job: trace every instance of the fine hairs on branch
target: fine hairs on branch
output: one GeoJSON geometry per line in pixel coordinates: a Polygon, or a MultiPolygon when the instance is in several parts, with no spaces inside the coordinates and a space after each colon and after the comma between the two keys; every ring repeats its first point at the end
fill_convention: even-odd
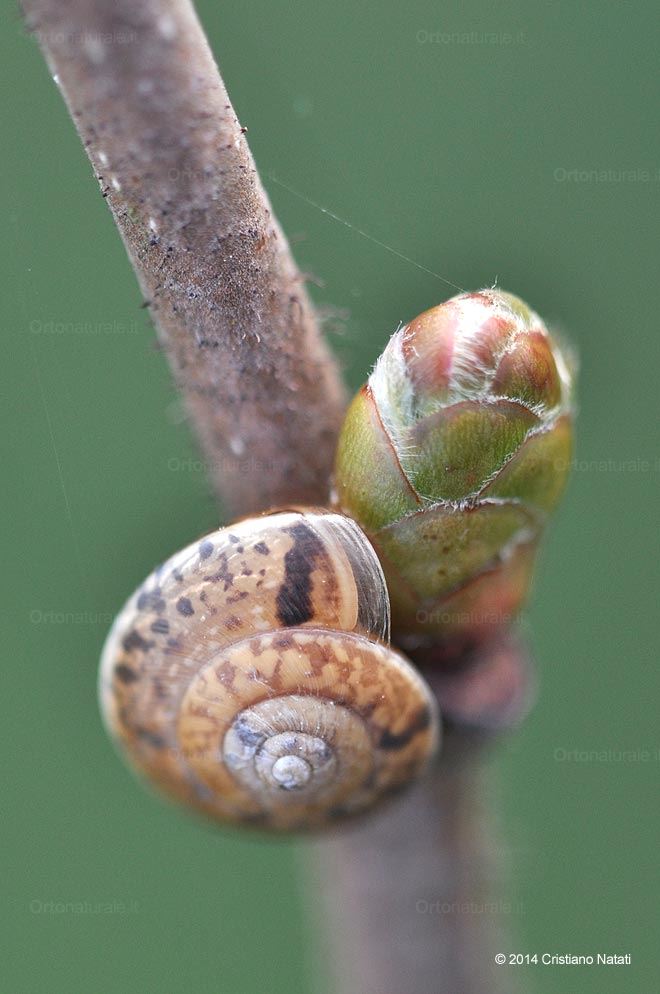
{"type": "MultiPolygon", "coordinates": [[[[487,901],[498,881],[497,852],[487,804],[483,747],[491,732],[516,725],[530,705],[530,667],[524,647],[507,625],[525,596],[535,547],[563,481],[529,482],[570,447],[570,401],[557,383],[561,357],[537,318],[518,299],[490,290],[458,297],[418,318],[400,332],[399,379],[414,402],[414,424],[394,383],[387,438],[369,383],[348,410],[338,367],[322,337],[302,279],[270,204],[190,0],[22,0],[23,13],[61,91],[121,235],[225,510],[232,516],[288,507],[295,510],[213,533],[174,557],[138,590],[119,617],[107,644],[102,691],[106,720],[136,765],[177,799],[215,817],[278,829],[313,828],[337,821],[336,830],[301,845],[311,909],[324,904],[319,943],[340,994],[494,994],[500,980],[492,965],[497,936],[493,915],[425,914],[418,909],[487,901]],[[441,370],[466,312],[479,314],[480,343],[467,383],[447,397],[441,370]],[[462,431],[489,440],[457,482],[426,457],[438,451],[438,424],[445,446],[461,444],[462,431]],[[356,822],[339,823],[416,776],[435,754],[439,735],[438,707],[447,722],[441,756],[412,788],[356,822]],[[393,499],[377,512],[363,496],[368,467],[391,473],[381,491],[393,499]],[[164,658],[186,686],[177,697],[178,731],[161,677],[164,658]],[[226,713],[228,685],[244,694],[241,713],[226,713]],[[363,676],[347,689],[344,664],[349,657],[363,676]],[[416,583],[424,592],[424,613],[405,598],[416,583]],[[481,373],[498,389],[477,405],[481,373]],[[467,534],[471,566],[455,580],[467,534]],[[316,699],[304,682],[310,666],[323,692],[316,699]],[[414,557],[406,544],[411,523],[421,529],[414,557]],[[350,781],[349,799],[337,788],[337,770],[350,781]],[[427,568],[431,543],[444,559],[427,568]],[[280,693],[288,696],[284,712],[270,707],[280,693]],[[327,508],[334,466],[336,508],[327,508]],[[335,738],[329,710],[344,722],[335,738]],[[200,656],[202,645],[214,649],[213,664],[200,656]],[[395,647],[389,648],[390,599],[395,647]],[[268,580],[272,593],[263,599],[259,584],[268,580]],[[510,332],[522,328],[520,349],[510,332]],[[218,734],[225,751],[218,768],[218,734]],[[243,452],[251,457],[231,472],[243,452]]],[[[323,208],[318,209],[440,280],[451,283],[323,208]]]]}

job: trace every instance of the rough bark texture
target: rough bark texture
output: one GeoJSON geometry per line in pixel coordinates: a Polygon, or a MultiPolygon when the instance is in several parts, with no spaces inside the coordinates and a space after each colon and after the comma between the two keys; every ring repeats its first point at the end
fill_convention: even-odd
{"type": "Polygon", "coordinates": [[[327,500],[328,476],[345,398],[338,372],[319,334],[303,282],[262,188],[248,146],[191,3],[181,0],[23,0],[27,24],[36,35],[66,101],[125,244],[175,376],[202,443],[212,480],[232,515],[292,502],[311,503],[327,500]]]}

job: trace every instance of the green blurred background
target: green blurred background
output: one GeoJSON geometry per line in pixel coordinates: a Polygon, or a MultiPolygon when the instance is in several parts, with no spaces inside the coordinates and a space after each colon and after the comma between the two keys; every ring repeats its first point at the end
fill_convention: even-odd
{"type": "MultiPolygon", "coordinates": [[[[579,445],[570,489],[546,543],[527,624],[541,671],[541,698],[524,728],[499,746],[490,762],[499,800],[504,859],[511,869],[500,895],[513,909],[500,923],[510,934],[505,952],[631,952],[631,968],[520,967],[510,979],[535,992],[650,994],[660,988],[656,939],[658,855],[657,605],[658,522],[650,513],[659,497],[657,223],[660,160],[656,121],[655,4],[407,3],[204,2],[199,10],[279,216],[303,269],[322,280],[313,297],[334,314],[328,330],[352,386],[358,385],[395,325],[452,294],[443,279],[470,289],[497,282],[524,297],[577,344],[581,357],[579,445]],[[328,208],[354,227],[339,224],[303,198],[328,208]]],[[[3,994],[307,993],[315,988],[296,847],[216,832],[142,792],[117,760],[101,728],[96,703],[96,660],[112,614],[154,564],[217,521],[216,509],[118,236],[59,95],[34,44],[10,10],[0,60],[9,102],[3,127],[3,442],[4,774],[3,994]],[[66,901],[115,906],[100,912],[57,911],[66,901]]]]}

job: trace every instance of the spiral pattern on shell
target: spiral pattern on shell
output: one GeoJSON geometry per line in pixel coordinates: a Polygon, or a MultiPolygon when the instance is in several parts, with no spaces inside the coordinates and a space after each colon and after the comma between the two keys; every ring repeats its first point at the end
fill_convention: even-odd
{"type": "Polygon", "coordinates": [[[356,523],[340,515],[313,510],[285,512],[247,520],[208,535],[170,558],[147,579],[120,613],[107,640],[102,659],[100,696],[105,722],[132,766],[169,795],[219,820],[275,829],[311,829],[363,810],[415,778],[438,748],[438,715],[433,695],[408,661],[389,647],[389,602],[383,574],[375,553],[356,523]]]}

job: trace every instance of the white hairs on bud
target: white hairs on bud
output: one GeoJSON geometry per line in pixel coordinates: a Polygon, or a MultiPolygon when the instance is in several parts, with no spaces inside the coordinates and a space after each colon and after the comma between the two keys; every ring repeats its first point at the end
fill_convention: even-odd
{"type": "Polygon", "coordinates": [[[490,309],[486,313],[482,301],[471,296],[460,296],[454,299],[454,304],[459,311],[458,334],[454,340],[449,389],[448,404],[463,400],[486,398],[490,396],[493,383],[502,358],[513,349],[520,334],[527,326],[523,318],[515,312],[499,291],[487,287],[480,292],[489,299],[490,309]],[[511,331],[496,353],[493,366],[487,365],[479,358],[476,346],[482,333],[484,321],[494,318],[502,318],[512,325],[511,331]]]}
{"type": "MultiPolygon", "coordinates": [[[[404,347],[414,351],[414,345],[407,326],[399,326],[376,363],[368,383],[384,429],[389,438],[404,473],[410,480],[414,474],[414,463],[419,459],[419,452],[410,439],[410,429],[420,416],[428,416],[448,406],[465,401],[512,401],[519,404],[541,419],[541,423],[529,429],[526,438],[548,428],[548,419],[570,409],[570,390],[574,363],[571,352],[554,341],[540,317],[524,305],[527,316],[516,308],[507,295],[494,287],[479,290],[479,296],[467,293],[458,295],[446,303],[456,308],[456,324],[447,389],[424,397],[422,406],[418,403],[404,347]],[[521,334],[536,331],[547,339],[555,361],[561,385],[560,398],[554,409],[541,402],[534,404],[528,398],[494,394],[493,389],[502,361],[515,349],[521,334]],[[502,317],[511,328],[493,355],[493,362],[484,363],[479,354],[479,343],[485,321],[502,317]]],[[[473,497],[503,469],[502,465],[496,468],[490,478],[480,484],[473,497]]]]}
{"type": "Polygon", "coordinates": [[[410,425],[414,419],[414,391],[403,350],[404,337],[406,329],[399,327],[376,363],[368,383],[385,429],[393,441],[398,439],[403,428],[410,425]]]}

